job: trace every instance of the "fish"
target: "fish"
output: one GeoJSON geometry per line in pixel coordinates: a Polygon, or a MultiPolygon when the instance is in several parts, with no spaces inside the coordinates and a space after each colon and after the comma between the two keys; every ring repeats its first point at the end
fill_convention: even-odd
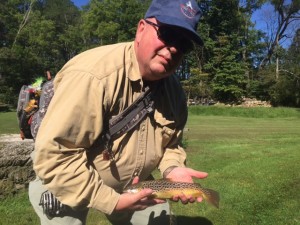
{"type": "Polygon", "coordinates": [[[214,190],[202,187],[199,183],[175,182],[171,180],[167,179],[160,179],[158,180],[143,181],[136,184],[132,184],[125,188],[123,192],[128,193],[137,193],[143,189],[152,189],[153,191],[151,198],[162,199],[171,199],[175,196],[182,195],[194,197],[202,197],[203,199],[217,208],[219,208],[220,197],[218,192],[214,190]]]}

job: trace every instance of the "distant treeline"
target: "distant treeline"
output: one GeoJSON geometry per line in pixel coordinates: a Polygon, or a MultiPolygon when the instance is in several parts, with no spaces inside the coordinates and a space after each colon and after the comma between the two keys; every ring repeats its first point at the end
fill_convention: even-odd
{"type": "MultiPolygon", "coordinates": [[[[256,1],[247,0],[243,1],[231,0],[202,0],[198,1],[203,13],[198,27],[198,31],[205,43],[203,47],[196,47],[195,51],[188,55],[177,72],[189,99],[210,99],[225,103],[237,103],[244,97],[255,98],[269,101],[275,106],[285,106],[300,107],[300,29],[294,28],[291,46],[287,49],[280,46],[294,23],[299,19],[300,1],[268,1],[264,0],[256,1]],[[272,27],[273,34],[269,31],[264,32],[257,30],[251,20],[253,13],[266,3],[270,3],[277,21],[272,27]]],[[[54,76],[66,62],[77,54],[93,47],[126,41],[134,40],[137,23],[142,18],[150,3],[150,0],[91,0],[89,4],[80,9],[75,6],[71,0],[20,0],[8,1],[0,1],[0,104],[16,105],[19,89],[24,84],[30,84],[38,77],[45,77],[45,71],[49,70],[54,76]]]]}

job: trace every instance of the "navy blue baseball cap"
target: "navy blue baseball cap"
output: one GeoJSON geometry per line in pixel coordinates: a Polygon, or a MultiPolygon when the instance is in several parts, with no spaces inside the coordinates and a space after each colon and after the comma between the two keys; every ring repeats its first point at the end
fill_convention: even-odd
{"type": "Polygon", "coordinates": [[[190,38],[196,43],[203,46],[203,42],[201,38],[198,34],[196,30],[197,30],[197,26],[201,15],[201,12],[199,7],[195,0],[153,0],[148,10],[145,15],[145,19],[154,17],[160,22],[167,25],[174,26],[180,28],[184,30],[188,36],[190,38]]]}

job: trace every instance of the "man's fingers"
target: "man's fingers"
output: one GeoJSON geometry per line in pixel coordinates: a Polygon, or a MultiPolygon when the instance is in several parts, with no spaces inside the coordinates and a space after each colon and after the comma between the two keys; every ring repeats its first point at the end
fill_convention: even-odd
{"type": "Polygon", "coordinates": [[[197,202],[202,202],[203,200],[203,198],[202,197],[198,197],[197,200],[197,202]]]}
{"type": "Polygon", "coordinates": [[[143,198],[145,199],[141,199],[140,202],[143,204],[150,205],[161,204],[166,202],[166,201],[161,199],[143,198]]]}
{"type": "Polygon", "coordinates": [[[121,194],[120,198],[117,204],[115,209],[116,211],[131,210],[135,211],[136,210],[142,210],[148,207],[156,204],[160,204],[165,202],[164,200],[156,199],[150,197],[153,192],[151,189],[144,189],[137,193],[125,193],[121,194]]]}
{"type": "Polygon", "coordinates": [[[200,171],[197,171],[193,169],[189,168],[188,167],[189,174],[193,177],[195,177],[201,179],[206,178],[208,175],[208,173],[200,171]]]}
{"type": "Polygon", "coordinates": [[[135,209],[138,210],[142,210],[150,206],[156,205],[157,204],[161,204],[166,202],[165,200],[150,198],[149,198],[153,192],[151,189],[145,189],[136,194],[137,200],[135,204],[135,209]]]}
{"type": "Polygon", "coordinates": [[[197,202],[201,202],[202,201],[202,197],[194,198],[196,197],[189,196],[185,196],[183,193],[182,195],[174,196],[171,200],[175,202],[178,202],[179,200],[184,204],[197,202]]]}
{"type": "Polygon", "coordinates": [[[136,194],[136,198],[139,200],[141,200],[141,199],[149,197],[153,192],[151,189],[144,189],[142,190],[136,194]]]}
{"type": "Polygon", "coordinates": [[[137,176],[133,178],[132,184],[137,184],[139,181],[139,177],[137,176]]]}

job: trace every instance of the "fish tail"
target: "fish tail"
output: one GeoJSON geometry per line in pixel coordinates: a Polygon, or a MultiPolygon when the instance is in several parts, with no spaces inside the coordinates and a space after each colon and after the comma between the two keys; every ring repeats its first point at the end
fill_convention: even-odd
{"type": "Polygon", "coordinates": [[[219,208],[219,205],[220,197],[218,192],[211,189],[205,189],[205,191],[203,195],[203,198],[209,203],[213,205],[217,208],[219,208]]]}

